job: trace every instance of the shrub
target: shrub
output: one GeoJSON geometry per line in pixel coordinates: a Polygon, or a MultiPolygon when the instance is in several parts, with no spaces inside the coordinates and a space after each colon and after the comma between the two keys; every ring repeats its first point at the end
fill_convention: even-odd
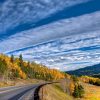
{"type": "Polygon", "coordinates": [[[75,98],[82,98],[83,97],[85,92],[83,87],[82,86],[82,85],[77,84],[76,86],[75,84],[73,95],[75,98]]]}
{"type": "Polygon", "coordinates": [[[100,86],[100,79],[96,80],[95,84],[94,85],[100,86]]]}

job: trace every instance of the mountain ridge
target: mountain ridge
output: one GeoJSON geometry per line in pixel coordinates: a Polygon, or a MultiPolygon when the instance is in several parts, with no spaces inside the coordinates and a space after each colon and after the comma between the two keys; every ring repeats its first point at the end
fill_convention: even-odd
{"type": "Polygon", "coordinates": [[[68,73],[74,75],[76,75],[80,76],[85,75],[91,76],[100,75],[100,63],[95,65],[94,65],[83,68],[72,71],[65,71],[68,73]]]}

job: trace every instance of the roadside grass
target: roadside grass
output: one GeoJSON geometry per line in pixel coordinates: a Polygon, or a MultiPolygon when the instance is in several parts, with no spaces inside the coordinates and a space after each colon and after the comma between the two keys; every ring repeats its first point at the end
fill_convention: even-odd
{"type": "Polygon", "coordinates": [[[82,98],[74,98],[66,93],[63,92],[63,90],[58,83],[57,84],[49,85],[47,85],[40,89],[40,93],[39,94],[41,98],[41,100],[100,100],[100,87],[98,86],[93,85],[86,83],[82,83],[83,88],[84,86],[85,92],[84,97],[82,98]],[[43,92],[43,96],[42,94],[43,92]]]}
{"type": "Polygon", "coordinates": [[[41,88],[40,91],[39,96],[40,94],[40,99],[43,100],[73,100],[71,96],[67,95],[67,93],[64,93],[60,86],[58,85],[60,84],[57,84],[53,85],[47,85],[41,88]],[[43,92],[43,96],[42,94],[43,92]]]}
{"type": "Polygon", "coordinates": [[[2,87],[11,86],[9,85],[8,84],[4,82],[0,82],[0,88],[2,87]]]}
{"type": "Polygon", "coordinates": [[[59,83],[56,83],[52,86],[57,89],[58,89],[58,90],[63,92],[63,90],[60,85],[59,83]]]}
{"type": "Polygon", "coordinates": [[[17,79],[15,80],[1,81],[0,84],[0,88],[10,86],[17,86],[21,85],[32,84],[43,83],[44,81],[43,80],[31,79],[25,79],[27,80],[21,79],[17,79]]]}

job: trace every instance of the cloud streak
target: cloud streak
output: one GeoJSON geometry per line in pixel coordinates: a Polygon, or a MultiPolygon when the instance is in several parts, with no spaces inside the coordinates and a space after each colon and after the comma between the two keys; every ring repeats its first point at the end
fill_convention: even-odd
{"type": "Polygon", "coordinates": [[[51,68],[57,68],[61,70],[69,70],[81,68],[86,66],[89,65],[95,64],[100,62],[100,30],[98,31],[90,32],[86,33],[68,36],[67,37],[58,39],[45,43],[34,46],[28,47],[30,48],[25,48],[22,50],[11,52],[7,53],[10,54],[14,54],[16,56],[23,54],[24,59],[27,60],[33,61],[33,60],[39,63],[49,66],[51,68]],[[74,36],[74,40],[73,38],[74,36]]]}
{"type": "Polygon", "coordinates": [[[15,27],[17,32],[19,29],[20,31],[21,24],[23,27],[24,25],[24,29],[26,28],[25,25],[29,25],[34,24],[40,20],[47,17],[48,16],[65,8],[65,7],[69,7],[80,3],[90,1],[88,0],[75,0],[77,1],[69,0],[60,0],[62,1],[57,0],[53,1],[55,0],[5,0],[5,1],[0,3],[0,38],[1,36],[5,37],[5,33],[7,36],[11,34],[11,30],[13,31],[15,27]],[[20,26],[19,28],[18,26],[19,26],[20,26]],[[7,34],[8,33],[10,34],[7,34]]]}
{"type": "MultiPolygon", "coordinates": [[[[1,14],[0,19],[0,52],[10,55],[13,54],[16,56],[20,55],[18,54],[23,54],[24,59],[27,60],[34,61],[49,66],[50,68],[54,68],[62,70],[72,70],[76,69],[90,65],[95,64],[100,62],[100,11],[95,11],[95,12],[78,16],[74,16],[71,18],[66,18],[52,22],[42,26],[34,28],[28,30],[24,27],[23,26],[24,30],[20,32],[20,29],[16,26],[25,25],[29,25],[34,24],[42,19],[52,15],[67,7],[68,8],[81,3],[83,2],[83,0],[75,0],[77,1],[71,0],[63,0],[59,2],[59,0],[52,1],[52,0],[23,0],[17,0],[13,1],[11,0],[7,0],[7,1],[0,3],[2,9],[0,11],[1,14]],[[13,34],[9,33],[8,29],[9,30],[13,30],[15,27],[19,32],[13,34]]],[[[90,0],[88,0],[84,0],[85,3],[86,2],[90,0]]]]}
{"type": "MultiPolygon", "coordinates": [[[[12,37],[8,37],[5,41],[5,39],[1,41],[0,42],[0,49],[1,47],[0,51],[2,52],[5,52],[18,49],[18,48],[22,48],[30,46],[41,43],[45,42],[59,38],[64,37],[71,35],[81,34],[91,32],[89,31],[93,32],[89,34],[90,38],[92,35],[91,35],[94,31],[98,31],[99,30],[100,20],[100,12],[94,12],[96,13],[88,14],[74,18],[61,20],[54,23],[53,23],[46,25],[42,26],[38,28],[33,29],[19,33],[16,34],[11,36],[12,37]],[[9,46],[9,47],[7,46],[8,44],[9,46]]],[[[94,35],[100,34],[98,33],[94,33],[94,35]]],[[[75,41],[75,38],[74,39],[75,41]]]]}

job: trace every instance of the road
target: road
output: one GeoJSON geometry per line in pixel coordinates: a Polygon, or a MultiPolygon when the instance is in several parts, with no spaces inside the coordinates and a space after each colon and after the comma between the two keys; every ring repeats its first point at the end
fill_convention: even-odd
{"type": "Polygon", "coordinates": [[[34,100],[34,93],[35,89],[40,85],[38,84],[34,85],[30,84],[31,85],[18,86],[14,86],[2,88],[0,88],[0,100],[34,100]]]}

